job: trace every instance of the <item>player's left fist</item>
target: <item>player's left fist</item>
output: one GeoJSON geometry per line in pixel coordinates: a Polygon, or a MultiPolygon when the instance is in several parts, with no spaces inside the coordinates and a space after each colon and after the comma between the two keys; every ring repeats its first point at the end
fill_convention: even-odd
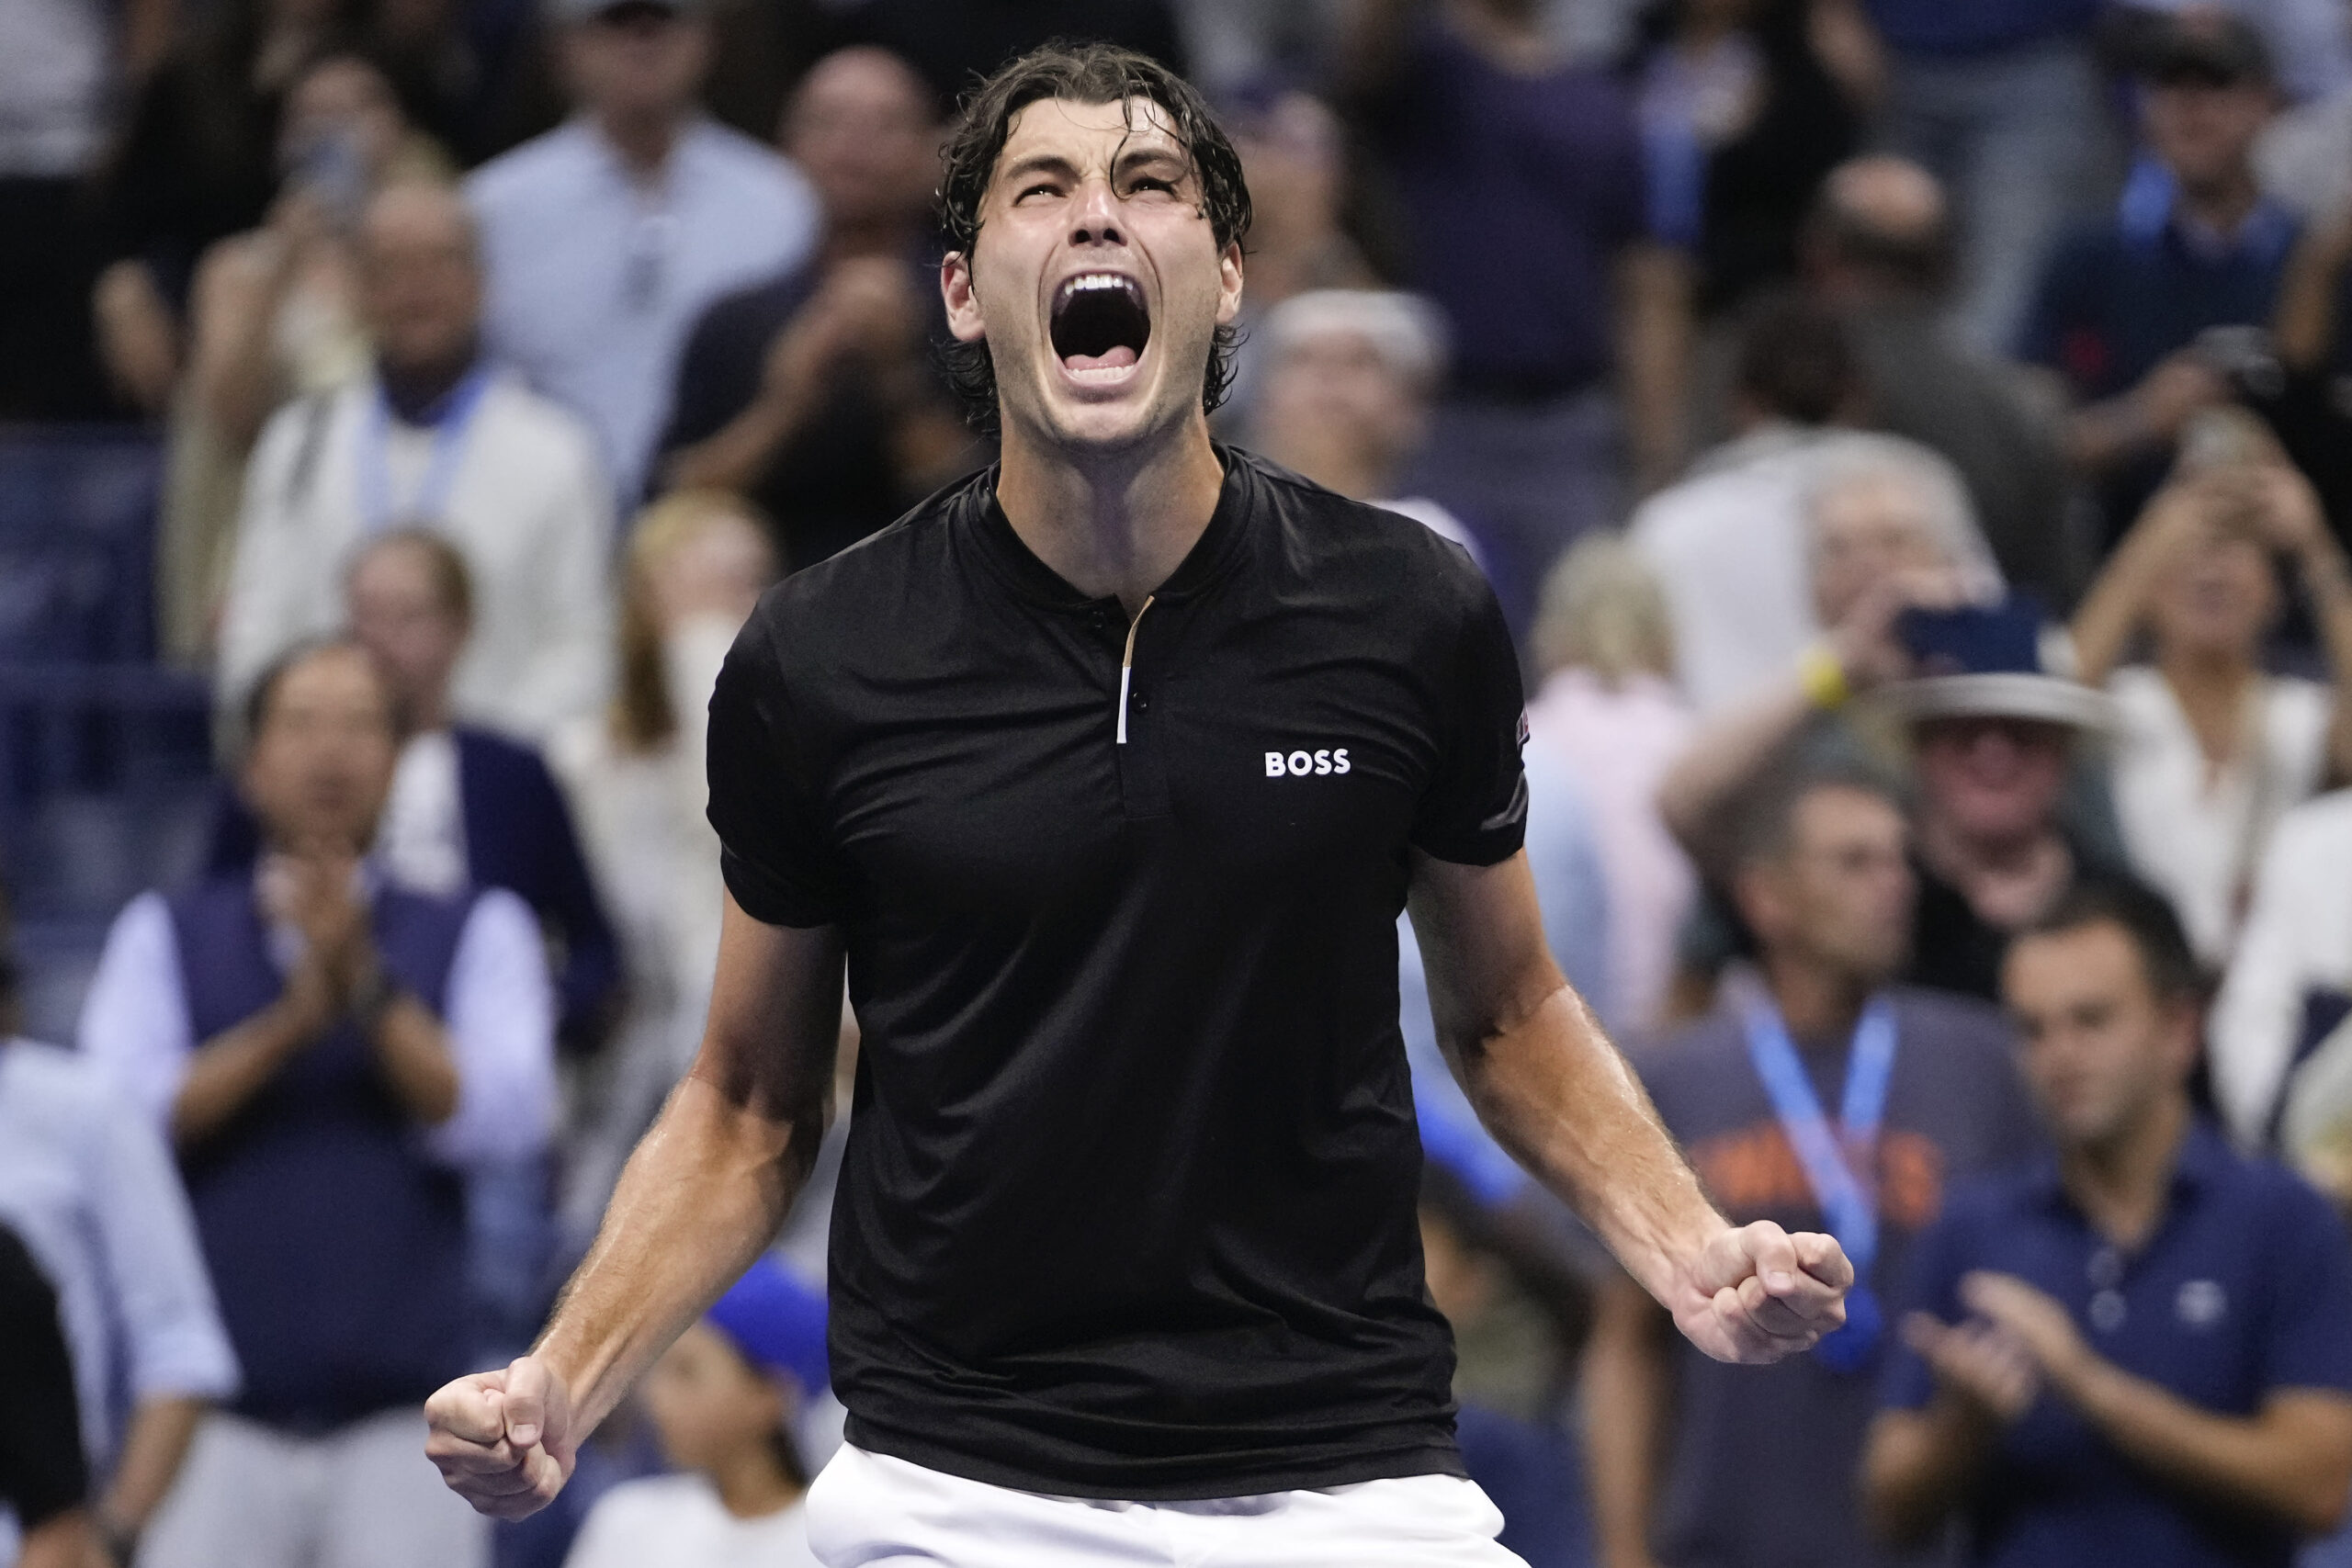
{"type": "Polygon", "coordinates": [[[1767,1364],[1808,1349],[1846,1322],[1845,1298],[1856,1280],[1853,1267],[1835,1237],[1816,1233],[1789,1233],[1769,1221],[1719,1230],[1704,1246],[1690,1267],[1689,1286],[1674,1307],[1677,1325],[1697,1348],[1719,1361],[1767,1364]]]}

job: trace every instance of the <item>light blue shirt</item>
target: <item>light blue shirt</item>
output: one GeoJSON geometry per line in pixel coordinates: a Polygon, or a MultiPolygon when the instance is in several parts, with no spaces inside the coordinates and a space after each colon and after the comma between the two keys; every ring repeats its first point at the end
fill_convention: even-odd
{"type": "Polygon", "coordinates": [[[626,517],[643,495],[650,456],[669,410],[683,344],[703,310],[718,298],[802,264],[814,249],[821,218],[813,187],[792,164],[752,139],[703,119],[683,130],[659,179],[642,183],[589,120],[579,118],[495,159],[469,177],[466,192],[480,226],[486,282],[483,330],[489,347],[542,391],[579,412],[597,434],[626,517]]]}
{"type": "Polygon", "coordinates": [[[52,1283],[74,1371],[85,1449],[98,1475],[110,1470],[127,1413],[141,1402],[175,1396],[222,1401],[235,1393],[241,1373],[218,1313],[185,1192],[158,1128],[110,1083],[101,1066],[72,1052],[20,1040],[0,1041],[0,1221],[15,1230],[52,1283]]]}
{"type": "MultiPolygon", "coordinates": [[[[1548,947],[1563,973],[1596,1014],[1608,1015],[1608,898],[1589,809],[1572,773],[1544,748],[1525,749],[1529,803],[1525,849],[1536,887],[1548,947]]],[[[1487,1203],[1514,1199],[1533,1181],[1487,1134],[1447,1065],[1436,1040],[1425,972],[1408,916],[1398,920],[1400,1021],[1413,1077],[1415,1106],[1426,1150],[1487,1203]]]]}

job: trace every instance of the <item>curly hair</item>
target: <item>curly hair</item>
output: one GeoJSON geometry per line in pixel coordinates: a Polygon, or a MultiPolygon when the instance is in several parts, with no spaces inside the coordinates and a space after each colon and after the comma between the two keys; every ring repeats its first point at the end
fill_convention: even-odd
{"type": "MultiPolygon", "coordinates": [[[[979,233],[984,196],[1016,114],[1029,104],[1046,99],[1125,106],[1133,128],[1133,99],[1144,99],[1162,110],[1200,185],[1200,211],[1208,220],[1219,249],[1245,239],[1251,221],[1251,204],[1238,154],[1198,89],[1148,56],[1115,45],[1057,40],[1016,59],[976,87],[962,102],[955,127],[943,149],[944,174],[937,197],[938,223],[950,249],[969,255],[979,233]]],[[[971,343],[949,342],[941,350],[945,376],[965,404],[968,422],[983,432],[994,431],[998,416],[998,386],[985,339],[971,343]]],[[[1230,389],[1238,332],[1231,324],[1216,326],[1202,389],[1204,412],[1218,407],[1230,389]]]]}

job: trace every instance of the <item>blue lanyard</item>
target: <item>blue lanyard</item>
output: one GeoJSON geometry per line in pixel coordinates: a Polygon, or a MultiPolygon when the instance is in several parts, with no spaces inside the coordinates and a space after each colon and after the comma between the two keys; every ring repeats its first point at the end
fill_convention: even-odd
{"type": "Polygon", "coordinates": [[[1758,1000],[1746,1010],[1746,1032],[1750,1057],[1830,1228],[1861,1277],[1866,1279],[1879,1243],[1874,1183],[1857,1177],[1849,1153],[1867,1158],[1877,1139],[1898,1041],[1892,1008],[1884,998],[1877,998],[1865,1008],[1851,1042],[1841,1112],[1844,1147],[1831,1128],[1781,1019],[1769,1002],[1758,1000]]]}
{"type": "MultiPolygon", "coordinates": [[[[437,525],[463,449],[467,433],[492,378],[489,366],[478,364],[446,398],[441,414],[432,423],[427,468],[409,503],[398,512],[398,520],[427,525],[437,525]]],[[[373,536],[395,522],[388,460],[389,433],[392,414],[379,378],[362,427],[359,458],[359,495],[364,536],[373,536]]]]}

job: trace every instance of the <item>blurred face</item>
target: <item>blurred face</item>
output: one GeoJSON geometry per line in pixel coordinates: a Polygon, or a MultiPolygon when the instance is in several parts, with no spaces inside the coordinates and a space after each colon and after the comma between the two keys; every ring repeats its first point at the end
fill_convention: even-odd
{"type": "Polygon", "coordinates": [[[642,1395],[665,1455],[678,1468],[708,1472],[721,1468],[748,1450],[768,1444],[789,1413],[787,1395],[778,1383],[752,1368],[723,1335],[698,1322],[685,1331],[648,1373],[642,1395]]]}
{"type": "Polygon", "coordinates": [[[368,177],[378,177],[399,148],[407,128],[390,85],[376,68],[352,57],[334,57],[319,62],[299,78],[287,96],[279,141],[281,166],[297,170],[322,147],[338,139],[348,141],[368,177]]]}
{"type": "Polygon", "coordinates": [[[410,541],[394,540],[371,550],[352,569],[347,583],[347,604],[353,638],[364,647],[413,710],[434,707],[444,694],[469,629],[442,596],[436,572],[424,549],[410,541]]]}
{"type": "Polygon", "coordinates": [[[1894,804],[1866,791],[1833,786],[1808,791],[1797,804],[1789,849],[1780,860],[1752,869],[1742,877],[1742,908],[1767,951],[1789,951],[1870,987],[1883,981],[1899,968],[1908,952],[1914,882],[1906,856],[1908,829],[1894,804]]]}
{"type": "Polygon", "coordinates": [[[1341,170],[1340,130],[1335,117],[1321,102],[1304,93],[1291,93],[1278,99],[1261,119],[1233,139],[1260,216],[1275,233],[1291,236],[1321,233],[1335,226],[1341,170]]]}
{"type": "Polygon", "coordinates": [[[1157,104],[1137,97],[1123,105],[1041,100],[1017,114],[981,203],[981,226],[969,255],[954,252],[942,265],[951,329],[962,342],[988,342],[1008,434],[1020,428],[1050,446],[1114,450],[1133,447],[1198,417],[1215,325],[1232,320],[1240,304],[1241,260],[1238,244],[1218,245],[1203,206],[1198,177],[1157,104]]]}
{"type": "Polygon", "coordinates": [[[708,65],[709,35],[703,22],[643,0],[628,0],[567,29],[563,42],[567,75],[576,101],[592,115],[607,118],[654,120],[680,117],[691,107],[708,65]]]}
{"type": "Polygon", "coordinates": [[[2064,789],[2070,754],[2070,735],[2063,727],[1999,717],[1937,719],[1919,726],[1914,761],[1925,811],[1949,826],[1963,839],[1987,842],[2012,841],[2047,830],[2064,789]]]}
{"type": "Polygon", "coordinates": [[[458,197],[450,191],[421,186],[396,186],[371,204],[361,230],[359,252],[363,310],[381,362],[396,369],[436,369],[462,362],[472,354],[481,301],[481,277],[469,220],[458,197]]]}
{"type": "Polygon", "coordinates": [[[2021,938],[2012,946],[2004,965],[2002,995],[2019,1029],[2021,1070],[2057,1143],[2067,1148],[2109,1146],[2128,1134],[2179,1091],[2193,1059],[2196,1039],[2195,1010],[2179,1001],[2166,1003],[2153,991],[2132,941],[2120,927],[2105,922],[2068,931],[2021,938]]]}
{"type": "Polygon", "coordinates": [[[2267,548],[2242,532],[2208,525],[2199,530],[2171,563],[2156,588],[2150,618],[2159,645],[2169,651],[2188,651],[2251,660],[2278,608],[2278,589],[2267,548]]]}
{"type": "Polygon", "coordinates": [[[1812,584],[1817,618],[1825,626],[1839,625],[1865,592],[1902,575],[1950,565],[1931,520],[1927,501],[1914,483],[1889,474],[1859,479],[1822,494],[1815,502],[1812,518],[1812,584]]]}
{"type": "Polygon", "coordinates": [[[763,532],[747,518],[732,515],[715,519],[688,536],[684,543],[644,566],[646,586],[657,626],[665,636],[694,616],[722,616],[738,625],[748,620],[762,592],[776,578],[775,556],[763,532]]]}
{"type": "Polygon", "coordinates": [[[1266,373],[1259,402],[1260,439],[1270,455],[1313,476],[1314,459],[1324,454],[1344,454],[1347,461],[1385,470],[1403,461],[1419,440],[1425,414],[1424,401],[1366,337],[1355,333],[1328,333],[1289,345],[1266,373]]]}
{"type": "Polygon", "coordinates": [[[281,676],[251,744],[243,770],[244,793],[270,844],[290,851],[359,854],[371,842],[396,760],[398,747],[389,689],[366,653],[355,648],[332,648],[306,658],[281,676]]]}
{"type": "Polygon", "coordinates": [[[796,96],[784,127],[786,150],[816,186],[830,220],[836,225],[860,226],[916,221],[922,216],[937,176],[939,135],[925,86],[907,65],[881,50],[854,48],[828,56],[812,69],[796,96]]]}
{"type": "Polygon", "coordinates": [[[2191,193],[2211,190],[2251,178],[2250,157],[2252,147],[2272,113],[2272,97],[2267,86],[2250,84],[2222,85],[2185,82],[2146,84],[2143,96],[2143,128],[2150,150],[2191,193]]]}

